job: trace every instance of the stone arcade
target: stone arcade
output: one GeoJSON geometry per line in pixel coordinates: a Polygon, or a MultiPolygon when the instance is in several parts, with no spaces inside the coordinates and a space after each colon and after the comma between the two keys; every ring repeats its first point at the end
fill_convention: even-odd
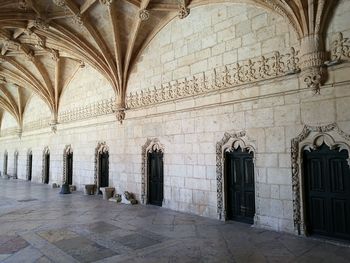
{"type": "Polygon", "coordinates": [[[1,177],[52,185],[70,184],[82,192],[87,184],[98,192],[105,187],[114,187],[116,195],[131,191],[141,205],[157,205],[172,210],[224,221],[243,221],[262,229],[274,230],[297,235],[336,239],[347,243],[350,238],[350,0],[112,0],[30,0],[4,1],[0,2],[0,159],[1,177]]]}

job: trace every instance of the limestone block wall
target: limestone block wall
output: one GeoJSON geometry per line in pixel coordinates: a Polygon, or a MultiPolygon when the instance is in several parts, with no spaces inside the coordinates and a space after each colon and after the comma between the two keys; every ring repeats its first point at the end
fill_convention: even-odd
{"type": "Polygon", "coordinates": [[[27,105],[25,109],[23,121],[24,127],[28,124],[32,122],[38,121],[38,120],[50,118],[51,116],[50,110],[48,106],[40,97],[36,95],[33,95],[27,103],[27,105]]]}
{"type": "Polygon", "coordinates": [[[152,41],[139,59],[129,80],[128,91],[132,92],[156,86],[171,81],[185,78],[217,67],[260,56],[270,54],[275,51],[285,52],[292,46],[298,46],[297,36],[293,29],[281,16],[263,9],[248,5],[227,3],[223,4],[209,5],[193,8],[190,16],[183,20],[175,19],[161,30],[152,41]]]}
{"type": "Polygon", "coordinates": [[[8,112],[4,112],[4,113],[1,123],[1,128],[2,130],[12,128],[16,128],[18,126],[16,121],[14,117],[9,113],[8,112]]]}
{"type": "MultiPolygon", "coordinates": [[[[141,148],[149,138],[157,138],[164,147],[164,207],[217,219],[217,196],[216,143],[220,141],[226,132],[232,133],[245,131],[248,138],[255,146],[256,217],[255,222],[256,226],[294,233],[291,158],[291,140],[301,132],[305,124],[318,126],[336,122],[344,132],[350,133],[349,105],[350,101],[350,63],[346,62],[328,68],[329,76],[319,95],[306,88],[299,74],[290,75],[215,91],[205,94],[128,110],[126,119],[123,124],[117,123],[113,114],[107,114],[99,117],[60,124],[56,133],[52,133],[49,128],[23,133],[21,140],[14,136],[0,137],[0,169],[3,165],[3,153],[6,149],[9,154],[8,169],[13,169],[13,152],[19,150],[18,178],[26,180],[26,162],[28,149],[33,152],[33,182],[42,182],[42,159],[44,147],[49,146],[51,158],[50,183],[62,183],[63,171],[63,150],[69,143],[73,150],[73,183],[81,190],[84,184],[94,183],[94,153],[98,142],[106,142],[110,155],[110,186],[116,187],[118,193],[128,190],[135,193],[139,201],[142,190],[142,161],[141,148]]],[[[219,66],[253,56],[250,45],[259,44],[259,55],[272,52],[263,48],[271,45],[282,52],[285,47],[299,45],[288,25],[277,16],[260,9],[239,5],[213,5],[192,10],[187,20],[171,22],[153,41],[138,62],[129,84],[129,92],[142,89],[177,78],[175,71],[181,68],[179,61],[186,56],[193,56],[183,77],[191,77],[191,66],[198,63],[198,70],[208,70],[211,58],[220,57],[219,66]],[[201,43],[198,50],[188,53],[194,42],[186,39],[196,34],[196,42],[201,43]],[[269,39],[257,39],[260,30],[264,30],[267,35],[271,33],[269,39]],[[211,32],[216,43],[209,47],[202,47],[211,36],[211,32]],[[229,42],[237,40],[241,45],[226,51],[229,42]],[[170,52],[174,59],[167,61],[165,52],[170,52]],[[165,66],[175,60],[173,70],[165,66]],[[233,61],[225,61],[230,58],[231,50],[235,55],[233,61]],[[199,18],[199,9],[207,15],[199,18]],[[177,59],[175,52],[185,51],[177,59]],[[284,38],[284,44],[279,46],[279,39],[284,38]],[[186,47],[180,48],[176,42],[183,43],[186,47]],[[219,34],[224,40],[218,42],[219,34]],[[240,25],[238,21],[248,22],[240,25]],[[192,33],[184,33],[187,29],[192,33]]],[[[87,68],[79,71],[62,98],[61,111],[78,107],[113,96],[113,90],[95,73],[87,68]]],[[[329,26],[328,38],[340,29],[349,38],[349,3],[343,0],[329,26]]]]}

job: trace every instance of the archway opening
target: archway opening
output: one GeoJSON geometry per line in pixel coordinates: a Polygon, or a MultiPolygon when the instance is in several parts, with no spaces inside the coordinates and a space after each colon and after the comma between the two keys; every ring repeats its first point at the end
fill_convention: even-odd
{"type": "Polygon", "coordinates": [[[50,153],[45,153],[44,158],[44,184],[49,184],[49,180],[50,166],[50,153]]]}
{"type": "MultiPolygon", "coordinates": [[[[99,167],[99,187],[108,187],[109,185],[109,153],[107,152],[100,152],[98,157],[99,167]]],[[[99,191],[100,194],[103,192],[99,191]]]]}
{"type": "Polygon", "coordinates": [[[14,173],[13,178],[16,179],[17,179],[18,169],[18,153],[19,152],[15,151],[14,156],[14,173]]]}
{"type": "Polygon", "coordinates": [[[33,157],[32,152],[29,152],[28,155],[27,173],[27,180],[30,181],[32,180],[32,167],[33,157]]]}
{"type": "Polygon", "coordinates": [[[66,160],[67,158],[67,181],[68,185],[73,185],[73,153],[71,152],[70,151],[67,155],[66,160]]]}
{"type": "Polygon", "coordinates": [[[7,176],[8,160],[8,154],[6,150],[4,154],[4,159],[3,172],[4,176],[7,176]]]}

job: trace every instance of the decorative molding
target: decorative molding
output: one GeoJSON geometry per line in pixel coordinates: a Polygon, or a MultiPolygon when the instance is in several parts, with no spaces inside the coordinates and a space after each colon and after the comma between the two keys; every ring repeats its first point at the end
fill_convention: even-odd
{"type": "Polygon", "coordinates": [[[256,147],[246,135],[245,131],[235,133],[225,133],[223,137],[216,145],[216,165],[217,187],[217,215],[219,220],[226,220],[226,210],[225,189],[224,170],[225,156],[225,152],[230,152],[235,150],[241,147],[242,150],[246,149],[247,151],[255,153],[256,151],[256,147]]]}
{"type": "MultiPolygon", "coordinates": [[[[109,148],[104,140],[100,142],[99,141],[95,149],[94,168],[94,184],[96,185],[97,193],[99,192],[99,176],[100,178],[99,170],[100,172],[99,165],[99,155],[102,153],[109,153],[109,148]]],[[[109,169],[109,164],[108,166],[108,171],[109,169]]]]}
{"type": "Polygon", "coordinates": [[[187,17],[190,13],[190,9],[188,8],[187,7],[183,1],[178,1],[180,2],[179,7],[178,17],[181,19],[183,19],[187,17]]]}
{"type": "Polygon", "coordinates": [[[282,55],[276,51],[272,56],[268,57],[263,56],[257,59],[240,62],[216,68],[212,71],[199,73],[191,77],[162,84],[160,88],[149,89],[145,91],[130,93],[126,100],[127,108],[137,108],[175,100],[219,90],[230,88],[241,85],[275,78],[300,72],[298,52],[294,48],[290,48],[290,52],[282,55]]]}
{"type": "Polygon", "coordinates": [[[148,157],[148,153],[156,152],[160,152],[164,153],[165,148],[163,144],[160,143],[159,139],[155,138],[151,139],[147,139],[146,143],[141,147],[141,156],[142,160],[141,169],[141,177],[142,175],[141,182],[141,200],[142,204],[147,204],[148,202],[148,157]]]}
{"type": "Polygon", "coordinates": [[[112,4],[113,0],[100,0],[100,3],[103,5],[110,6],[112,4]]]}
{"type": "Polygon", "coordinates": [[[66,183],[67,181],[67,155],[72,154],[73,154],[73,150],[70,144],[68,145],[66,145],[63,152],[63,172],[62,185],[66,183]]]}
{"type": "MultiPolygon", "coordinates": [[[[293,213],[295,230],[300,234],[305,234],[305,225],[303,209],[304,205],[303,184],[302,161],[302,154],[304,150],[316,149],[324,143],[332,149],[340,148],[338,149],[341,150],[346,149],[350,154],[350,136],[341,130],[335,123],[323,126],[311,126],[305,125],[301,133],[291,141],[291,156],[292,178],[293,202],[293,213]]],[[[350,166],[350,157],[348,160],[350,166]]]]}
{"type": "MultiPolygon", "coordinates": [[[[45,183],[45,174],[46,164],[45,159],[46,155],[50,155],[50,151],[48,146],[46,146],[43,151],[42,156],[42,183],[45,183]]],[[[49,175],[48,175],[50,179],[50,168],[49,170],[49,175]]]]}

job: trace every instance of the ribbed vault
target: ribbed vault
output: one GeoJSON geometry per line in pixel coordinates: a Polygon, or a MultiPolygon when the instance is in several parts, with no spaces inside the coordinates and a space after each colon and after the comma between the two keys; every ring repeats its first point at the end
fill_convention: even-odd
{"type": "MultiPolygon", "coordinates": [[[[85,62],[89,64],[101,73],[109,82],[115,91],[117,104],[116,113],[118,120],[124,120],[125,98],[127,91],[128,78],[140,54],[157,33],[170,21],[176,17],[183,19],[189,15],[190,9],[202,5],[227,2],[240,2],[262,7],[282,15],[294,28],[301,40],[312,35],[317,39],[323,34],[329,12],[335,6],[337,1],[331,0],[194,0],[16,0],[0,0],[0,107],[14,116],[21,130],[23,123],[23,115],[29,96],[34,93],[44,100],[51,112],[53,126],[57,123],[58,110],[62,92],[80,68],[84,67],[85,62]]],[[[321,48],[323,43],[318,43],[321,48]]]]}

